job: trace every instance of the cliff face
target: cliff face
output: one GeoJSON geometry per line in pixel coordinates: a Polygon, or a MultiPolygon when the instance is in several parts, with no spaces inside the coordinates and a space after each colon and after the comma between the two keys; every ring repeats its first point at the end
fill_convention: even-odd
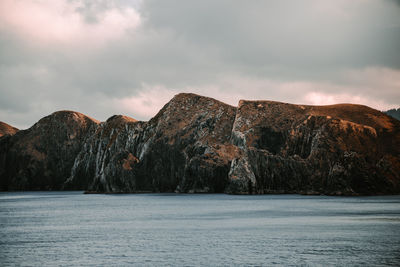
{"type": "Polygon", "coordinates": [[[138,156],[140,162],[138,166],[140,180],[144,182],[145,188],[161,191],[196,192],[223,192],[227,182],[230,163],[238,151],[230,142],[231,131],[235,115],[236,108],[210,98],[189,94],[180,94],[172,99],[148,124],[141,140],[138,156]]]}
{"type": "Polygon", "coordinates": [[[60,189],[70,172],[76,156],[79,152],[86,136],[97,127],[98,122],[80,113],[68,111],[60,111],[52,114],[42,119],[27,130],[18,131],[15,135],[0,139],[0,178],[1,190],[37,190],[60,189]]]}
{"type": "Polygon", "coordinates": [[[236,194],[291,193],[351,195],[356,194],[385,194],[400,193],[400,122],[378,111],[364,106],[347,104],[328,106],[315,106],[295,105],[269,101],[241,101],[236,108],[213,99],[192,94],[179,94],[163,107],[157,115],[148,122],[139,122],[126,116],[114,116],[100,124],[80,114],[79,120],[72,119],[72,113],[64,119],[52,119],[54,114],[41,120],[30,129],[0,140],[2,170],[1,175],[3,183],[8,185],[8,189],[33,189],[37,188],[66,189],[82,189],[99,192],[223,192],[236,194]]]}
{"type": "Polygon", "coordinates": [[[100,124],[94,133],[88,137],[81,150],[77,156],[72,167],[70,176],[64,184],[64,189],[74,189],[79,188],[99,192],[130,192],[135,191],[134,180],[135,176],[131,168],[137,163],[137,159],[132,153],[137,144],[137,138],[142,130],[141,125],[144,124],[126,116],[117,115],[110,118],[105,122],[100,124]]]}
{"type": "Polygon", "coordinates": [[[233,161],[230,173],[230,183],[226,191],[233,193],[276,193],[289,192],[337,194],[366,194],[395,193],[400,191],[400,160],[400,125],[397,121],[376,110],[364,106],[347,104],[328,106],[305,106],[266,101],[240,101],[232,133],[232,143],[236,145],[244,152],[244,156],[233,161]]]}
{"type": "Polygon", "coordinates": [[[237,153],[237,148],[230,144],[230,136],[236,108],[212,99],[191,94],[180,94],[172,99],[150,122],[138,122],[117,116],[109,119],[98,128],[95,135],[88,139],[76,160],[70,177],[66,185],[68,187],[87,177],[93,177],[88,186],[88,191],[105,192],[136,192],[140,191],[171,192],[223,192],[228,181],[229,164],[237,153]]]}

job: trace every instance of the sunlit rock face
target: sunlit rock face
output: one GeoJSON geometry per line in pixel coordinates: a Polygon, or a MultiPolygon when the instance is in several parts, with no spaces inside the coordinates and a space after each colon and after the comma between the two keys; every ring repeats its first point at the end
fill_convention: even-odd
{"type": "Polygon", "coordinates": [[[170,192],[207,193],[222,192],[236,194],[293,193],[343,195],[400,193],[400,122],[380,112],[365,106],[347,104],[327,106],[302,106],[270,101],[240,101],[237,108],[213,99],[192,94],[179,94],[163,107],[156,116],[147,122],[141,122],[125,116],[114,116],[101,124],[81,114],[78,121],[73,119],[71,113],[64,119],[52,119],[56,113],[43,119],[28,130],[0,139],[3,189],[33,189],[38,188],[61,189],[82,189],[93,192],[170,192]]]}
{"type": "Polygon", "coordinates": [[[26,130],[22,130],[11,136],[5,136],[0,139],[0,177],[2,190],[40,190],[61,189],[70,172],[76,157],[80,151],[86,137],[92,133],[97,128],[98,122],[78,112],[66,111],[58,111],[42,119],[30,128],[26,130]]]}

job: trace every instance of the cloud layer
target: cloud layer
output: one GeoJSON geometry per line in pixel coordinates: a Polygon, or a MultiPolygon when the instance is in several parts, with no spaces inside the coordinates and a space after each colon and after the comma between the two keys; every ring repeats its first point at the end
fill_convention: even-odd
{"type": "Polygon", "coordinates": [[[213,97],[234,105],[241,99],[266,99],[303,104],[330,104],[344,102],[365,104],[381,110],[400,106],[400,5],[395,1],[379,1],[369,0],[339,1],[317,0],[297,1],[282,0],[237,2],[223,1],[165,1],[139,0],[135,1],[27,0],[22,1],[2,0],[0,4],[0,108],[0,120],[22,128],[28,127],[43,116],[60,109],[77,110],[102,120],[116,113],[128,115],[138,119],[149,119],[175,94],[181,92],[193,92],[213,97]]]}

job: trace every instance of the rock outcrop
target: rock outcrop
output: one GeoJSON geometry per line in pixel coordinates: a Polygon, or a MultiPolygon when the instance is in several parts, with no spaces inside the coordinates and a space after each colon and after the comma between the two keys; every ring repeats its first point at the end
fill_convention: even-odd
{"type": "Polygon", "coordinates": [[[240,148],[244,153],[243,157],[236,159],[232,164],[230,174],[230,183],[226,192],[237,193],[318,193],[343,195],[398,193],[400,189],[400,126],[399,122],[380,112],[365,106],[345,104],[328,106],[316,106],[294,105],[269,101],[240,101],[232,133],[232,143],[240,148]]]}
{"type": "Polygon", "coordinates": [[[18,129],[6,123],[0,121],[0,137],[4,136],[5,135],[14,135],[18,130],[18,129]]]}
{"type": "Polygon", "coordinates": [[[131,192],[135,191],[135,176],[132,171],[134,166],[138,160],[132,153],[137,144],[134,142],[142,129],[140,127],[143,123],[122,115],[115,115],[99,125],[94,134],[88,137],[81,150],[75,159],[70,176],[64,184],[64,189],[75,189],[85,183],[85,189],[96,192],[131,192]]]}
{"type": "Polygon", "coordinates": [[[400,194],[400,122],[378,111],[365,106],[346,104],[327,106],[295,105],[270,101],[240,101],[237,108],[213,99],[192,94],[179,94],[163,107],[156,116],[146,123],[121,115],[111,117],[106,122],[100,123],[81,114],[72,112],[55,113],[41,120],[31,128],[0,140],[0,158],[2,189],[84,189],[91,192],[171,192],[206,193],[221,192],[236,194],[292,193],[342,195],[371,194],[400,194]]]}
{"type": "Polygon", "coordinates": [[[236,108],[210,98],[189,94],[180,94],[175,97],[152,119],[148,122],[137,122],[124,116],[114,116],[100,125],[95,135],[88,139],[82,151],[76,159],[71,175],[66,184],[67,189],[77,181],[91,177],[88,187],[88,191],[105,192],[204,192],[223,192],[228,181],[228,174],[231,160],[237,155],[238,151],[230,142],[230,136],[235,114],[236,108]]]}
{"type": "Polygon", "coordinates": [[[0,139],[0,186],[2,190],[54,190],[61,189],[66,179],[69,175],[77,154],[79,153],[86,137],[97,128],[98,122],[78,112],[66,111],[58,111],[40,120],[29,129],[19,131],[12,136],[6,136],[0,139]]]}

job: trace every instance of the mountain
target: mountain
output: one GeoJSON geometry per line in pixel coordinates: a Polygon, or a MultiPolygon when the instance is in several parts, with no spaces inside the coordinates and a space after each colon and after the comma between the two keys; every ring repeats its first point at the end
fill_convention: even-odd
{"type": "Polygon", "coordinates": [[[6,123],[0,121],[0,137],[4,136],[5,135],[11,135],[15,134],[18,130],[18,129],[10,125],[9,125],[6,123]]]}
{"type": "Polygon", "coordinates": [[[43,119],[29,129],[0,140],[0,175],[3,190],[42,189],[77,189],[92,192],[166,192],[210,193],[221,192],[236,194],[296,193],[309,194],[348,195],[400,194],[400,122],[381,112],[362,105],[343,104],[327,106],[296,105],[271,101],[240,101],[238,107],[231,106],[214,99],[193,94],[178,94],[160,110],[156,116],[146,123],[121,115],[116,115],[101,123],[75,112],[62,112],[63,116],[59,117],[57,112],[43,119]]]}
{"type": "Polygon", "coordinates": [[[400,108],[396,109],[391,109],[384,112],[385,113],[390,116],[398,120],[400,120],[400,108]]]}
{"type": "Polygon", "coordinates": [[[5,190],[54,190],[61,189],[70,172],[76,157],[84,144],[84,140],[93,133],[99,122],[80,113],[71,111],[59,111],[41,119],[29,129],[19,131],[12,136],[8,136],[0,139],[0,189],[5,190]]]}
{"type": "Polygon", "coordinates": [[[87,144],[86,150],[82,151],[76,161],[67,185],[72,184],[88,176],[94,178],[87,188],[91,191],[112,192],[135,192],[139,191],[162,192],[223,192],[227,182],[230,163],[237,148],[230,144],[230,135],[236,112],[236,108],[210,98],[189,94],[180,94],[175,97],[153,118],[148,122],[124,121],[115,116],[108,119],[98,130],[97,136],[92,137],[87,144]]]}

